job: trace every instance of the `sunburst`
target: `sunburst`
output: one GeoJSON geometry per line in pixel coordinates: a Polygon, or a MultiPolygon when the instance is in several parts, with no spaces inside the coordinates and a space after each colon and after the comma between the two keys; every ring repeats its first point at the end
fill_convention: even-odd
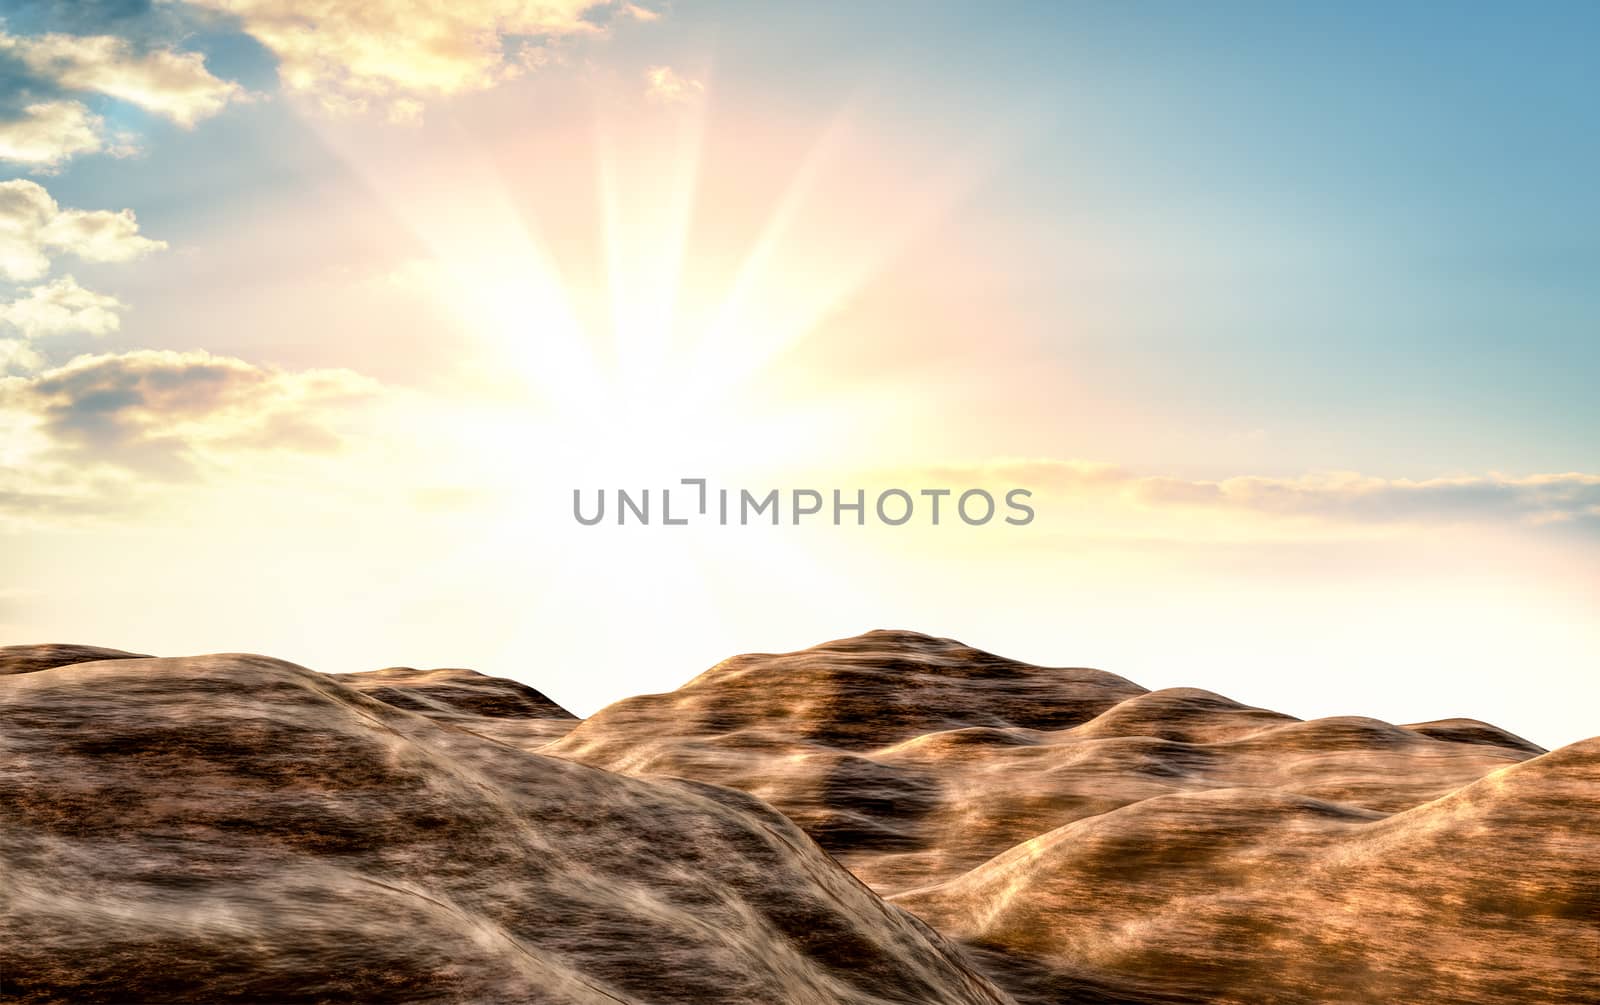
{"type": "MultiPolygon", "coordinates": [[[[741,229],[757,235],[741,255],[701,255],[696,226],[723,209],[705,188],[707,136],[716,125],[704,100],[684,107],[598,111],[587,138],[594,169],[593,244],[572,254],[598,252],[604,275],[586,285],[574,280],[566,246],[544,235],[517,195],[522,179],[466,138],[436,163],[397,167],[330,129],[327,139],[427,250],[418,290],[477,340],[481,362],[522,394],[451,411],[463,452],[477,455],[482,479],[498,493],[498,504],[475,516],[476,535],[428,573],[428,596],[479,593],[484,583],[519,583],[500,646],[507,655],[537,650],[550,632],[605,631],[608,617],[628,622],[629,633],[609,638],[607,649],[620,678],[578,681],[562,698],[581,710],[627,688],[625,667],[671,638],[671,649],[716,655],[727,645],[732,610],[749,601],[750,569],[781,570],[787,584],[835,598],[850,594],[825,542],[791,533],[742,534],[713,526],[642,535],[614,526],[583,528],[570,515],[573,489],[674,485],[683,476],[773,484],[842,459],[867,457],[874,419],[897,406],[888,389],[868,388],[858,395],[792,393],[779,360],[822,330],[828,318],[874,281],[915,236],[930,229],[994,159],[998,144],[983,145],[900,185],[873,221],[842,217],[833,206],[855,167],[873,159],[873,139],[854,101],[820,125],[807,152],[795,161],[766,217],[741,229]],[[707,275],[707,261],[733,262],[722,276],[707,275]]],[[[406,583],[388,589],[398,616],[430,617],[406,583]]]]}

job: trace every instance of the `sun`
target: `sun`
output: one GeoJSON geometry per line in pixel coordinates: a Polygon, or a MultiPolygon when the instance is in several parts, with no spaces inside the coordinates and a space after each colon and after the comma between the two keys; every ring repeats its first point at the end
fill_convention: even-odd
{"type": "Polygon", "coordinates": [[[757,203],[731,203],[708,189],[708,172],[724,180],[728,171],[706,160],[713,131],[738,132],[739,123],[713,123],[709,90],[688,101],[638,108],[599,104],[587,135],[575,135],[521,172],[494,149],[470,141],[419,167],[370,160],[358,145],[328,137],[416,237],[426,256],[408,275],[436,311],[472,337],[477,367],[523,390],[518,406],[495,411],[495,435],[476,436],[488,464],[499,463],[515,443],[577,477],[638,479],[765,470],[861,453],[891,392],[858,400],[789,379],[783,362],[890,265],[912,240],[948,211],[993,157],[987,140],[914,178],[883,169],[876,139],[858,124],[860,97],[812,129],[809,144],[775,181],[763,215],[757,203]],[[586,158],[593,172],[563,175],[573,199],[542,203],[545,219],[530,211],[527,189],[545,186],[551,156],[570,168],[586,158]],[[879,170],[882,194],[869,227],[841,194],[859,192],[863,167],[879,170]],[[743,246],[706,246],[708,232],[745,234],[743,246]],[[730,211],[749,215],[719,228],[730,211]]]}
{"type": "MultiPolygon", "coordinates": [[[[994,137],[978,137],[946,158],[892,148],[856,100],[821,119],[714,119],[710,89],[691,102],[630,108],[598,95],[592,121],[578,111],[518,127],[454,128],[448,108],[431,109],[424,139],[396,158],[393,143],[349,123],[307,122],[412,239],[380,251],[388,298],[400,282],[418,315],[447,327],[438,342],[456,350],[401,403],[403,428],[426,441],[429,469],[402,477],[460,490],[460,502],[425,512],[395,497],[405,529],[434,545],[424,571],[375,586],[366,602],[403,619],[439,618],[438,605],[484,604],[485,660],[520,668],[552,638],[604,637],[614,666],[608,678],[578,673],[570,701],[593,708],[667,651],[689,653],[741,625],[792,632],[788,612],[767,602],[770,583],[845,618],[884,599],[864,592],[887,547],[916,551],[911,536],[782,527],[582,525],[573,517],[573,491],[660,489],[694,477],[734,490],[850,486],[854,473],[902,464],[926,428],[905,418],[930,413],[929,389],[884,374],[827,373],[840,315],[932,230],[1003,149],[994,137]],[[782,157],[766,155],[780,131],[782,157]]],[[[913,302],[899,324],[913,331],[921,319],[913,302]]]]}

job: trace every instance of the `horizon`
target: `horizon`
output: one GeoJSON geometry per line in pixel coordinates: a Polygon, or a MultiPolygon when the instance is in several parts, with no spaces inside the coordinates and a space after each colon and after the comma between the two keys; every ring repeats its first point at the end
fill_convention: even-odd
{"type": "MultiPolygon", "coordinates": [[[[1148,693],[1175,690],[1195,690],[1214,694],[1247,708],[1272,710],[1302,722],[1334,718],[1377,718],[1354,712],[1302,717],[1198,685],[1172,685],[1149,687],[1110,668],[1075,664],[1042,664],[972,645],[964,640],[903,627],[879,627],[816,642],[798,649],[777,651],[757,650],[731,653],[697,670],[691,671],[676,684],[658,691],[636,693],[619,697],[601,706],[584,711],[575,710],[553,697],[533,678],[495,675],[467,665],[447,663],[435,666],[388,665],[351,670],[347,668],[333,670],[299,663],[266,653],[221,651],[212,653],[136,653],[115,647],[63,642],[17,644],[22,648],[53,645],[77,646],[125,653],[136,659],[144,658],[157,660],[236,655],[262,656],[315,672],[336,674],[369,672],[380,673],[390,670],[413,670],[424,673],[442,670],[463,670],[493,679],[510,680],[528,687],[581,720],[586,720],[615,704],[637,697],[670,694],[725,663],[747,657],[778,657],[802,654],[875,635],[908,636],[935,642],[947,642],[1039,670],[1089,670],[1120,678],[1148,693]]],[[[1407,722],[1380,720],[1403,728],[1435,722],[1472,720],[1500,729],[1518,739],[1536,743],[1548,753],[1570,743],[1547,747],[1534,738],[1519,735],[1498,723],[1473,715],[1443,713],[1430,718],[1407,722]]],[[[1600,738],[1596,735],[1574,739],[1571,743],[1600,738]]]]}

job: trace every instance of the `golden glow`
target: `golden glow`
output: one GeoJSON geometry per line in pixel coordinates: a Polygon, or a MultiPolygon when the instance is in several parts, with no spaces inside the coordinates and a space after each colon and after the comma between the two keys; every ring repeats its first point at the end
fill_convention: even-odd
{"type": "MultiPolygon", "coordinates": [[[[835,463],[888,462],[898,458],[903,440],[883,440],[880,420],[894,418],[902,403],[892,385],[859,396],[789,378],[781,362],[891,266],[910,241],[936,224],[1005,147],[999,139],[979,141],[960,154],[912,173],[874,158],[870,139],[848,107],[831,118],[787,165],[765,165],[788,175],[765,210],[728,211],[724,188],[710,193],[704,168],[710,102],[702,91],[693,100],[662,104],[619,101],[597,110],[586,135],[569,131],[540,149],[560,152],[555,160],[509,156],[460,136],[439,158],[403,164],[343,128],[325,129],[324,137],[415,237],[424,252],[395,269],[394,284],[425,297],[433,309],[473,334],[479,349],[468,365],[496,385],[520,384],[524,405],[497,408],[472,430],[472,441],[492,465],[516,450],[538,453],[541,471],[561,470],[570,481],[601,476],[636,480],[835,463]]],[[[738,171],[722,171],[717,186],[745,184],[738,171]]]]}

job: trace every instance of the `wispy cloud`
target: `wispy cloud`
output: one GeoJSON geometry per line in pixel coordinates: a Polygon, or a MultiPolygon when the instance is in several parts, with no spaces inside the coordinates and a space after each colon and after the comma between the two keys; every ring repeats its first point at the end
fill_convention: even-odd
{"type": "Polygon", "coordinates": [[[425,99],[487,89],[537,66],[548,43],[567,37],[602,34],[616,18],[654,19],[653,11],[603,0],[420,0],[402,5],[345,0],[189,0],[193,6],[233,14],[242,30],[257,40],[279,60],[279,77],[286,90],[312,97],[331,112],[360,112],[376,106],[398,121],[416,118],[425,99]]]}
{"type": "Polygon", "coordinates": [[[35,173],[49,173],[75,155],[103,151],[107,144],[103,119],[80,102],[71,99],[25,103],[0,120],[0,160],[23,164],[35,169],[35,173]]]}
{"type": "Polygon", "coordinates": [[[68,255],[90,262],[114,262],[127,261],[166,247],[165,242],[141,236],[135,214],[130,210],[113,211],[61,208],[43,186],[23,178],[0,182],[0,279],[27,281],[40,278],[49,270],[53,257],[68,255]]]}
{"type": "Polygon", "coordinates": [[[1340,472],[1285,479],[1244,476],[1215,481],[1192,481],[1169,478],[1143,478],[1135,486],[1140,500],[1159,505],[1218,507],[1281,515],[1308,515],[1365,521],[1452,520],[1522,520],[1532,522],[1557,522],[1600,513],[1600,475],[1576,472],[1541,474],[1519,477],[1492,474],[1466,477],[1423,479],[1389,479],[1340,472]]]}
{"type": "Polygon", "coordinates": [[[1422,479],[1384,478],[1349,472],[1319,472],[1296,477],[1236,476],[1217,479],[1197,479],[1136,473],[1115,465],[1078,460],[1020,459],[982,465],[935,467],[922,470],[922,477],[954,484],[976,479],[1030,487],[1041,495],[1064,501],[1106,501],[1145,512],[1219,512],[1288,520],[1310,520],[1341,524],[1379,524],[1510,523],[1529,526],[1600,520],[1600,473],[1566,472],[1513,476],[1495,473],[1422,479]]]}
{"type": "Polygon", "coordinates": [[[116,298],[85,289],[69,274],[49,283],[29,287],[19,298],[7,303],[0,303],[0,324],[13,328],[25,338],[32,339],[71,334],[106,335],[120,328],[120,313],[127,307],[116,298]]]}
{"type": "Polygon", "coordinates": [[[65,365],[33,373],[0,378],[0,518],[45,523],[135,515],[181,486],[193,489],[282,477],[297,478],[295,463],[341,457],[369,407],[381,399],[383,388],[371,379],[343,369],[288,371],[209,353],[139,350],[124,353],[81,356],[65,365]]]}
{"type": "Polygon", "coordinates": [[[645,93],[648,100],[661,104],[676,104],[685,103],[692,100],[704,92],[704,86],[701,81],[683,75],[669,66],[655,66],[648,68],[645,75],[646,85],[645,93]]]}
{"type": "Polygon", "coordinates": [[[45,367],[48,362],[37,343],[39,339],[76,334],[103,336],[119,330],[125,306],[118,298],[83,288],[71,274],[46,282],[34,282],[45,277],[58,257],[71,256],[84,262],[125,262],[166,247],[166,243],[143,236],[133,211],[81,210],[61,207],[43,186],[23,178],[0,182],[0,286],[32,282],[0,295],[0,376],[32,373],[45,367]]]}
{"type": "MultiPolygon", "coordinates": [[[[280,88],[340,115],[377,110],[396,123],[420,120],[428,100],[488,89],[542,66],[565,39],[606,36],[616,22],[659,20],[660,12],[637,4],[603,0],[416,0],[402,4],[346,0],[172,0],[166,2],[74,4],[41,0],[22,15],[0,23],[0,160],[24,165],[36,173],[52,173],[75,156],[95,153],[128,154],[138,145],[137,135],[109,130],[107,117],[85,102],[95,97],[128,104],[187,128],[252,95],[238,83],[213,74],[202,53],[183,48],[198,26],[208,31],[231,28],[251,37],[276,58],[280,88]]],[[[681,86],[683,96],[698,88],[698,82],[668,79],[662,87],[681,86]]]]}
{"type": "Polygon", "coordinates": [[[45,365],[44,357],[28,341],[21,338],[0,338],[0,377],[33,372],[45,365]]]}
{"type": "Polygon", "coordinates": [[[0,159],[22,164],[49,173],[75,155],[98,152],[127,153],[132,144],[128,135],[109,133],[105,120],[80,100],[85,96],[99,96],[124,102],[188,128],[245,95],[239,84],[218,78],[207,69],[202,55],[106,34],[85,35],[56,33],[13,35],[0,26],[0,82],[5,86],[0,101],[0,159]]]}
{"type": "Polygon", "coordinates": [[[218,112],[244,92],[236,82],[219,79],[208,70],[200,52],[181,52],[170,48],[138,49],[127,39],[109,35],[74,35],[55,33],[33,36],[16,36],[0,32],[0,53],[15,58],[38,79],[66,91],[97,94],[128,103],[186,127],[218,112]]]}

